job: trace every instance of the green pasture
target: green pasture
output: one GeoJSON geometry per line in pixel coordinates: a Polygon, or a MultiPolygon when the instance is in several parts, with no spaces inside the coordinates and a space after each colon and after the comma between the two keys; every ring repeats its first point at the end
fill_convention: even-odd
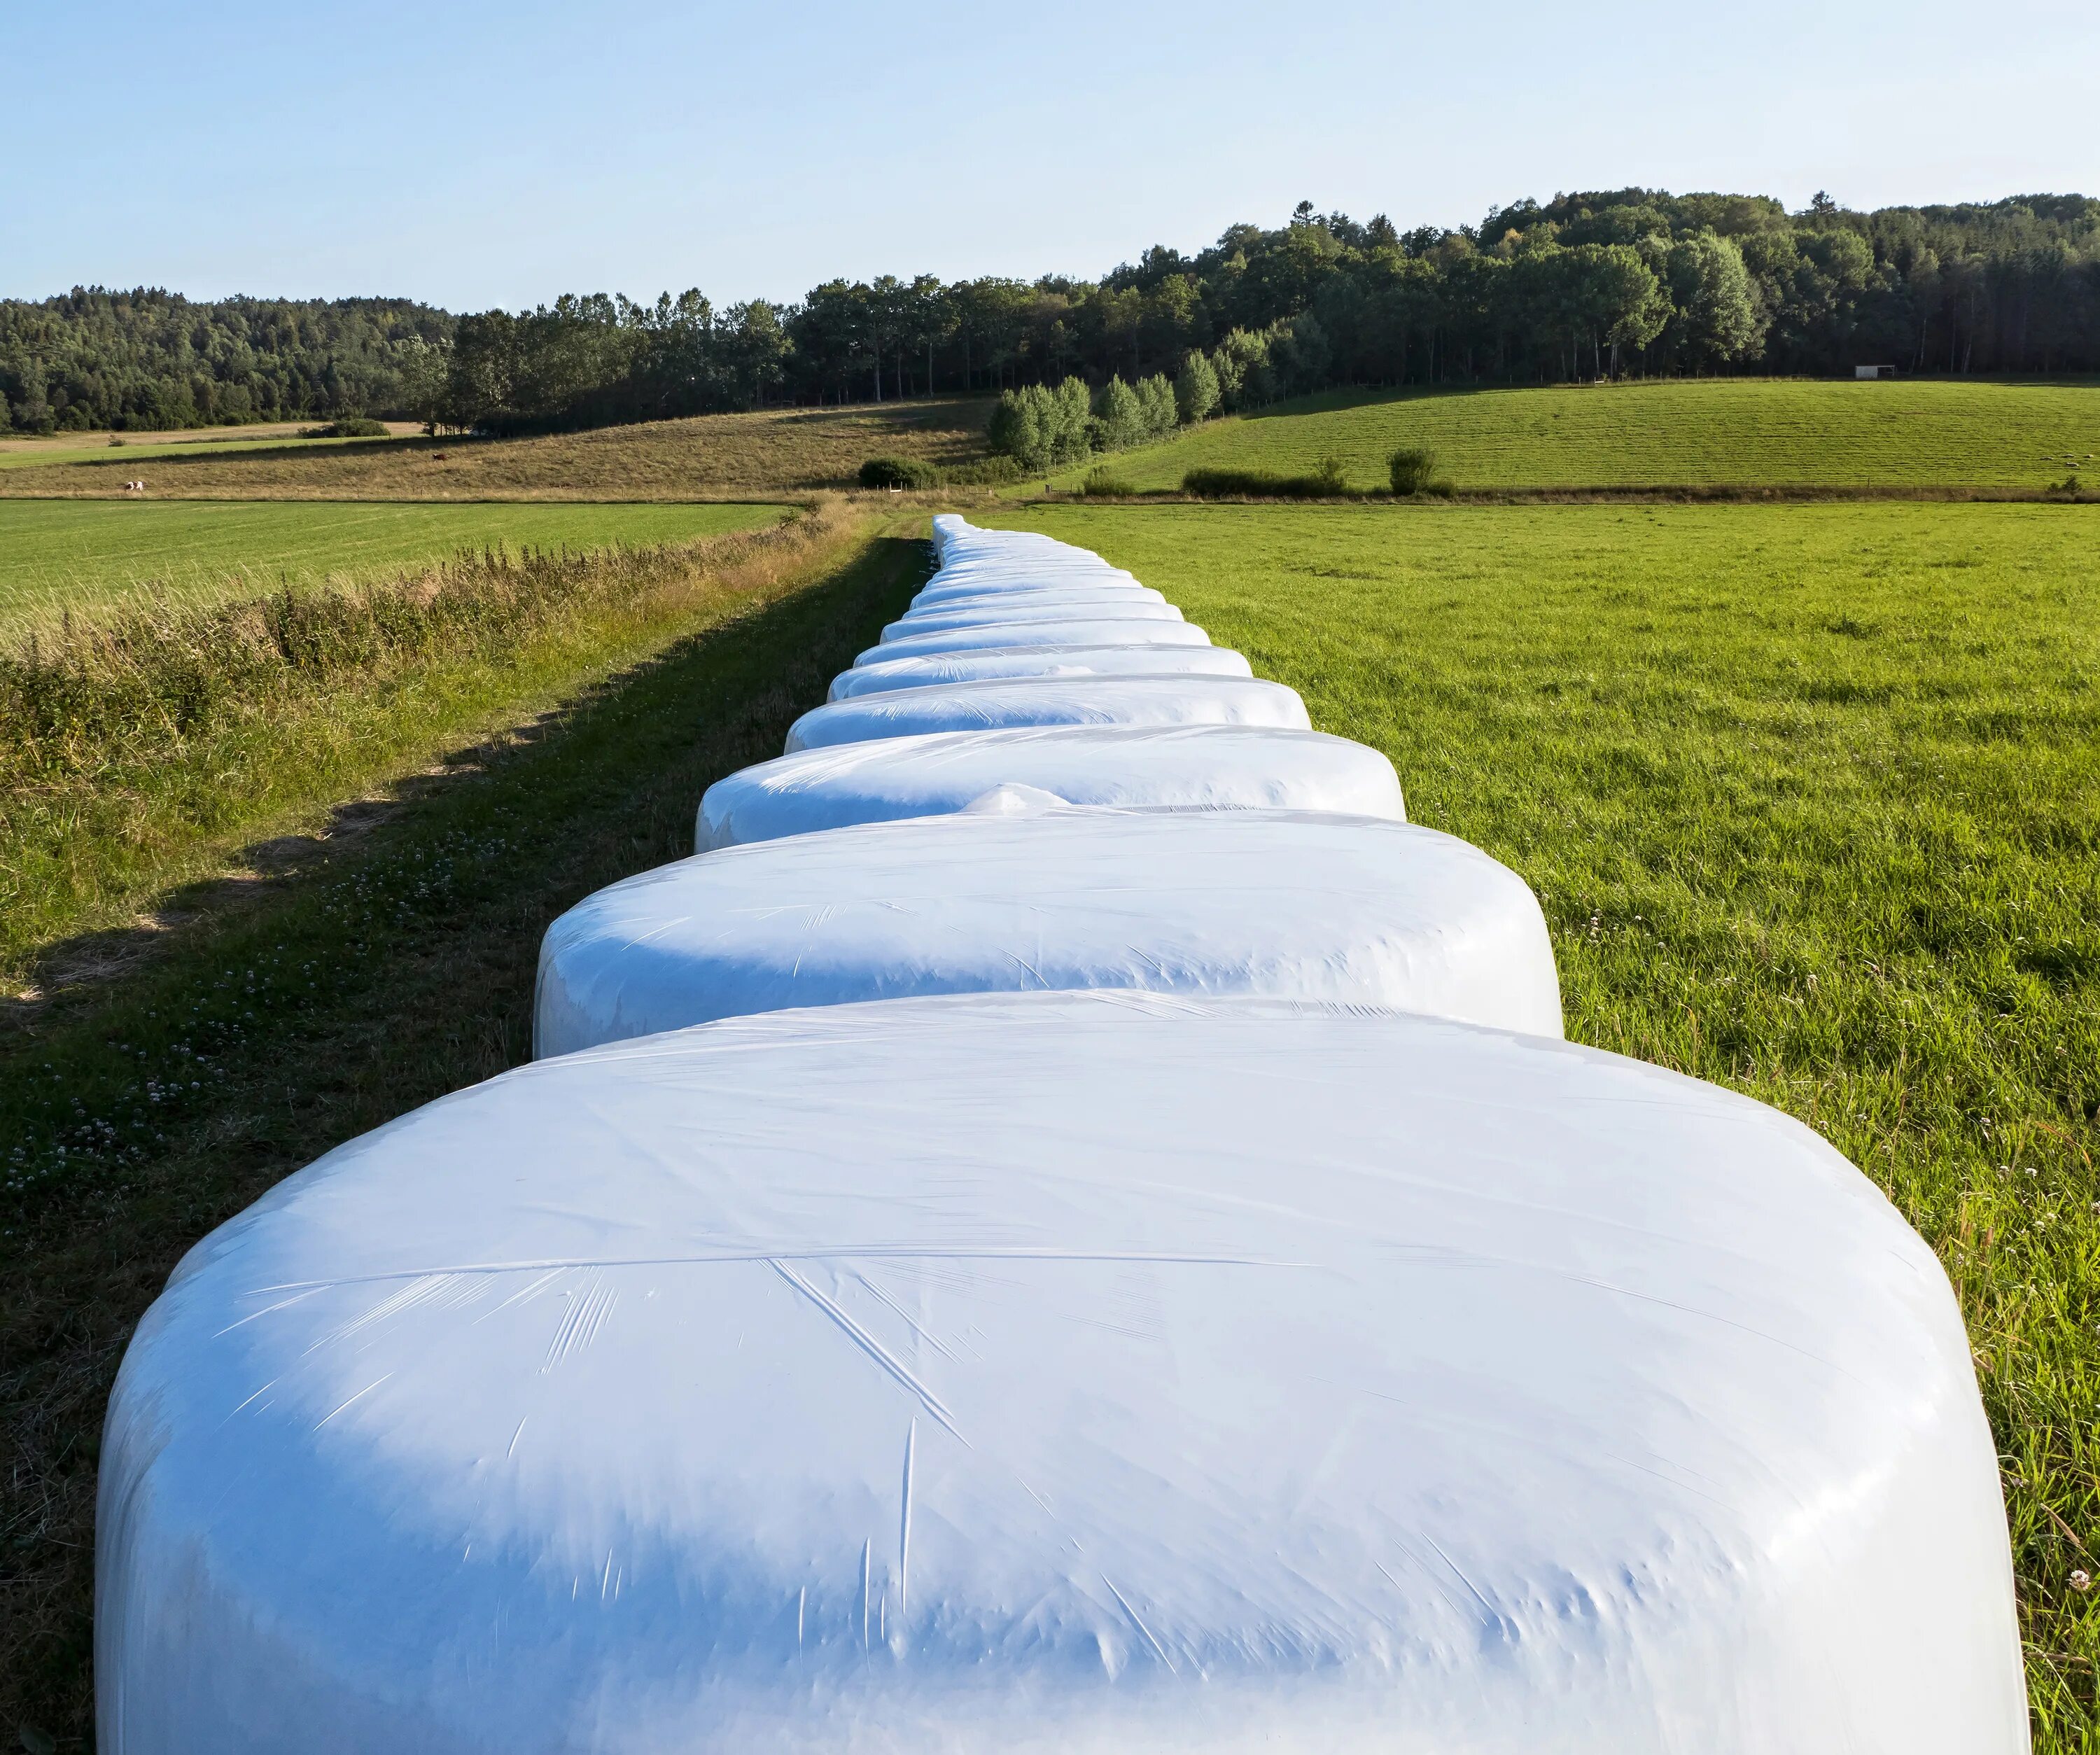
{"type": "MultiPolygon", "coordinates": [[[[1401,445],[1433,448],[1444,473],[1462,489],[1733,486],[2040,488],[2065,478],[2074,461],[2100,483],[2100,384],[1718,379],[1627,381],[1612,385],[1389,394],[1350,392],[1298,399],[1252,415],[1209,422],[1172,441],[1110,458],[1112,473],[1140,490],[1177,487],[1188,469],[1223,466],[1307,474],[1329,455],[1340,459],[1352,486],[1385,487],[1389,454],[1401,445]]],[[[1057,477],[1059,486],[1076,487],[1085,470],[1057,477]]]]}
{"type": "Polygon", "coordinates": [[[91,611],[148,587],[191,601],[388,574],[441,561],[464,549],[585,549],[680,541],[776,522],[785,511],[780,505],[560,503],[470,504],[293,501],[0,500],[0,628],[52,619],[62,610],[91,611]]]}
{"type": "Polygon", "coordinates": [[[1765,506],[1051,507],[998,520],[1092,547],[1166,593],[1192,619],[1304,695],[1316,725],[1386,750],[1406,785],[1411,817],[1483,845],[1533,884],[1552,923],[1572,1036],[1738,1087],[1812,1124],[1882,1186],[1937,1250],[1961,1295],[2003,1460],[2040,1748],[2071,1751],[2099,1744],[2100,1598],[2072,1577],[2100,1569],[2100,517],[2071,506],[1868,504],[1765,506]]]}

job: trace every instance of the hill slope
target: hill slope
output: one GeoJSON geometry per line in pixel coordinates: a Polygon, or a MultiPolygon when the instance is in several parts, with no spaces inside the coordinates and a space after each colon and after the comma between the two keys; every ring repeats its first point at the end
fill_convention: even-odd
{"type": "MultiPolygon", "coordinates": [[[[1304,474],[1334,455],[1356,486],[1383,486],[1389,454],[1400,445],[1427,445],[1438,454],[1440,470],[1462,488],[1705,486],[2039,487],[2062,478],[2075,456],[2100,477],[2100,384],[1711,379],[1639,381],[1604,386],[1394,394],[1339,393],[1287,402],[1247,417],[1215,421],[1167,443],[1114,456],[1113,473],[1140,489],[1176,487],[1192,467],[1234,467],[1304,474]]],[[[1058,478],[1061,486],[1077,486],[1083,470],[1058,478]]]]}
{"type": "Polygon", "coordinates": [[[157,456],[148,467],[121,449],[92,460],[0,473],[0,496],[93,496],[121,493],[125,479],[143,477],[154,497],[417,500],[466,499],[687,500],[783,493],[850,484],[865,458],[880,453],[911,455],[950,465],[982,459],[991,399],[949,398],[886,403],[721,414],[515,439],[419,439],[360,442],[322,448],[157,456]]]}

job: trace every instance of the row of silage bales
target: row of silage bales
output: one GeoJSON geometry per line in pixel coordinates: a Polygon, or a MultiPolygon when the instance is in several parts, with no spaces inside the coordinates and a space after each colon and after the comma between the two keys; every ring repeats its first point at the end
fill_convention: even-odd
{"type": "MultiPolygon", "coordinates": [[[[191,1253],[126,1358],[105,1443],[98,1664],[105,1748],[128,1750],[1223,1750],[2013,1752],[2027,1741],[2002,1506],[1958,1312],[1934,1257],[1857,1171],[1803,1127],[1714,1087],[1563,1043],[1535,902],[1477,851],[1405,825],[1389,764],[1295,725],[1039,723],[1017,712],[993,726],[832,742],[721,782],[701,808],[702,856],[595,897],[550,932],[540,991],[548,1057],[338,1149],[191,1253]]],[[[941,523],[936,589],[1111,576],[1075,550],[941,523]]]]}

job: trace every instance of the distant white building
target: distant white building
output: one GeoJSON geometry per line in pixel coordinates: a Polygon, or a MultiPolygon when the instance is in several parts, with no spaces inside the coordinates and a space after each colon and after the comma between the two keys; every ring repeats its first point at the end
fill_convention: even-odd
{"type": "Polygon", "coordinates": [[[1855,378],[1861,380],[1893,378],[1896,374],[1896,367],[1892,364],[1855,365],[1855,378]]]}

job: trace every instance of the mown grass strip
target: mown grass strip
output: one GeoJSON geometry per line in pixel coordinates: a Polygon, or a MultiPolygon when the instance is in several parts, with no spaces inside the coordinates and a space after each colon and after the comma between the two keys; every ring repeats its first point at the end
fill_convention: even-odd
{"type": "Polygon", "coordinates": [[[101,618],[112,606],[143,593],[188,603],[230,600],[283,589],[365,584],[487,549],[585,550],[686,542],[777,522],[790,508],[759,504],[388,504],[333,501],[201,502],[0,500],[0,630],[56,629],[64,615],[101,618]]]}
{"type": "Polygon", "coordinates": [[[788,725],[907,602],[927,567],[927,547],[858,527],[761,588],[711,597],[686,635],[567,700],[554,719],[419,782],[392,814],[358,836],[337,837],[316,863],[260,886],[245,905],[179,935],[151,965],[0,1029],[0,1127],[7,1177],[0,1258],[11,1293],[0,1309],[0,1422],[8,1449],[0,1524],[0,1735],[29,1723],[71,1748],[92,1747],[90,1621],[95,1466],[106,1392],[130,1328],[186,1247],[293,1169],[410,1108],[528,1058],[534,966],[540,934],[556,914],[602,884],[690,852],[696,800],[713,778],[778,752],[788,725]]]}
{"type": "Polygon", "coordinates": [[[2100,1571],[2100,583],[2090,566],[2092,514],[2042,507],[1879,505],[1797,507],[1048,508],[1002,519],[1101,550],[1306,698],[1316,725],[1383,748],[1398,767],[1414,818],[1481,844],[1532,881],[1552,924],[1572,1036],[1740,1089],[1815,1127],[1877,1180],[1938,1251],[1961,1297],[2002,1458],[2040,1750],[2100,1746],[2100,1594],[2073,1577],[2100,1571]]]}

